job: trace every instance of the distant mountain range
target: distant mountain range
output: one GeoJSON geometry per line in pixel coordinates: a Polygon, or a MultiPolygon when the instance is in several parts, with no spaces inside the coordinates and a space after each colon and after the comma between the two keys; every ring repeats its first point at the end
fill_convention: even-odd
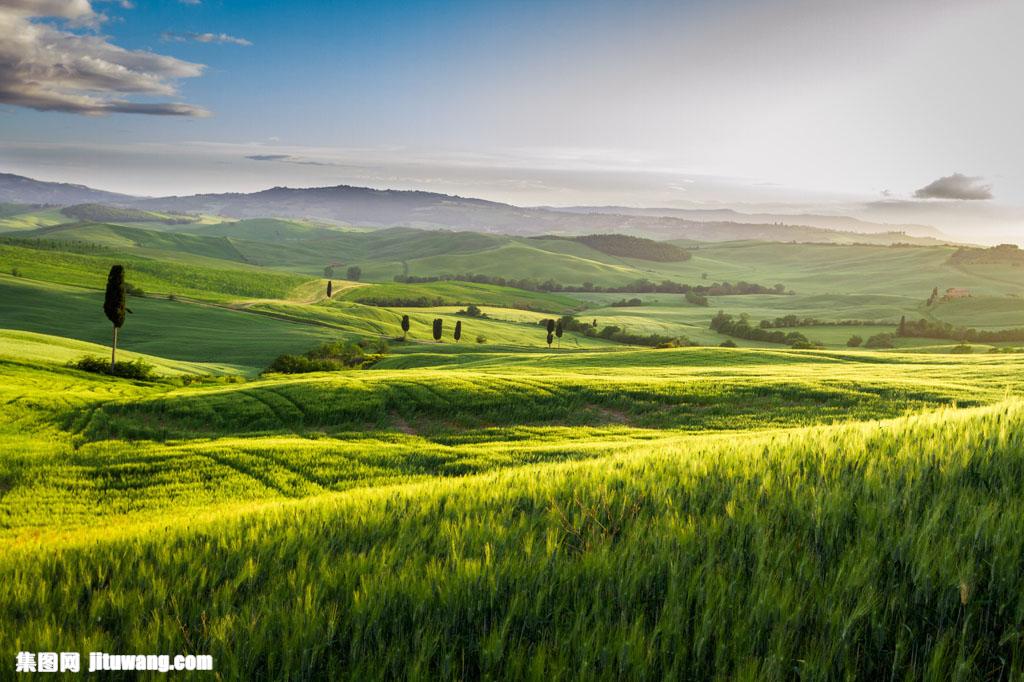
{"type": "Polygon", "coordinates": [[[228,193],[148,198],[106,192],[79,185],[45,182],[10,174],[0,174],[0,202],[59,205],[99,203],[179,214],[209,214],[237,218],[273,217],[314,219],[359,226],[465,230],[523,236],[619,233],[663,240],[725,241],[742,240],[853,243],[933,243],[941,241],[941,233],[931,227],[915,225],[893,226],[871,223],[845,216],[746,214],[730,210],[694,211],[674,209],[611,207],[520,207],[492,201],[419,191],[381,190],[343,185],[313,188],[274,188],[252,193],[228,193]]]}

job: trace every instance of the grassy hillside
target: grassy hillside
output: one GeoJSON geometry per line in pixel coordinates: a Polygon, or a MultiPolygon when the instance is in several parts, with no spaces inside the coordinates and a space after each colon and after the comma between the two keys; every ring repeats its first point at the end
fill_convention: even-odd
{"type": "Polygon", "coordinates": [[[580,302],[571,296],[528,291],[495,285],[450,281],[416,284],[382,283],[348,288],[336,295],[339,299],[381,306],[408,307],[412,301],[421,301],[430,306],[464,306],[471,303],[476,305],[542,311],[561,314],[580,306],[580,302]]]}
{"type": "Polygon", "coordinates": [[[108,205],[91,203],[63,207],[60,212],[75,222],[130,223],[161,223],[169,225],[183,225],[191,223],[195,220],[192,216],[179,215],[154,212],[108,205]]]}
{"type": "MultiPolygon", "coordinates": [[[[0,329],[0,360],[48,364],[53,363],[64,365],[87,356],[109,358],[110,352],[109,346],[52,335],[6,329],[0,329]]],[[[177,360],[123,350],[118,353],[118,359],[130,362],[140,359],[153,367],[156,373],[169,376],[186,375],[222,375],[235,374],[240,370],[237,366],[177,360]]]]}
{"type": "Polygon", "coordinates": [[[273,243],[305,240],[331,236],[338,231],[322,224],[301,221],[260,218],[210,224],[189,228],[188,232],[199,236],[235,238],[250,241],[272,242],[273,243]]]}
{"type": "Polygon", "coordinates": [[[177,389],[137,386],[62,370],[0,364],[0,432],[17,423],[22,442],[0,439],[1,576],[0,635],[24,649],[62,638],[113,651],[146,649],[211,653],[224,678],[542,677],[547,678],[700,677],[879,677],[895,668],[917,678],[959,670],[969,678],[1023,672],[1015,641],[1024,540],[1021,461],[1024,405],[1014,400],[976,411],[946,411],[902,420],[768,431],[790,403],[792,423],[810,423],[850,416],[849,399],[881,417],[908,409],[907,390],[931,406],[959,397],[997,402],[1018,370],[1014,358],[940,358],[688,349],[639,353],[551,354],[551,363],[522,365],[513,375],[487,377],[458,371],[360,371],[352,376],[273,380],[247,386],[177,389]],[[695,409],[693,426],[753,428],[743,437],[656,431],[629,423],[650,411],[623,407],[640,398],[677,406],[666,390],[705,396],[719,414],[695,409]],[[189,439],[164,443],[104,439],[133,428],[141,434],[181,424],[189,439]],[[836,372],[857,376],[849,392],[836,390],[836,372]],[[630,371],[635,392],[606,384],[630,371]],[[547,426],[517,424],[516,416],[546,415],[547,426]],[[750,395],[762,395],[773,408],[747,410],[750,395]],[[641,366],[682,374],[635,376],[641,366]],[[346,421],[366,424],[349,435],[335,430],[346,421]],[[420,420],[443,430],[419,436],[420,420]],[[707,376],[703,389],[682,377],[707,376]],[[581,422],[578,406],[594,401],[581,422]]]}
{"type": "Polygon", "coordinates": [[[188,254],[205,258],[247,263],[247,257],[227,239],[202,237],[166,231],[159,231],[106,223],[73,223],[42,228],[18,234],[18,239],[34,239],[60,243],[63,249],[70,251],[89,251],[92,246],[105,247],[118,250],[122,253],[135,251],[141,253],[172,258],[179,254],[188,254]]]}
{"type": "Polygon", "coordinates": [[[54,225],[67,222],[71,220],[61,212],[59,207],[42,207],[20,204],[0,204],[4,209],[0,214],[0,233],[35,229],[43,226],[54,225]]]}
{"type": "Polygon", "coordinates": [[[13,243],[0,243],[0,271],[7,276],[16,271],[26,279],[99,289],[104,288],[109,267],[115,262],[125,265],[127,281],[149,293],[193,297],[209,300],[226,301],[242,298],[287,298],[298,288],[310,281],[309,277],[245,267],[227,262],[196,259],[188,262],[151,258],[120,250],[102,248],[94,254],[83,254],[48,248],[46,243],[24,246],[13,243]]]}
{"type": "MultiPolygon", "coordinates": [[[[477,335],[485,336],[487,344],[544,347],[544,333],[534,320],[528,321],[505,309],[489,309],[492,319],[469,319],[455,314],[459,308],[435,309],[414,308],[393,310],[340,301],[312,305],[281,300],[266,300],[238,306],[230,306],[152,297],[129,297],[128,306],[133,310],[120,335],[122,348],[181,361],[230,365],[249,375],[266,368],[278,354],[304,352],[322,343],[347,337],[401,337],[401,314],[408,313],[413,323],[409,338],[417,343],[430,342],[430,324],[437,316],[445,320],[445,343],[452,344],[451,334],[457,320],[463,323],[462,346],[477,345],[477,335]]],[[[0,275],[0,320],[14,329],[68,337],[103,345],[110,342],[111,327],[102,313],[103,291],[0,275]]],[[[570,333],[561,340],[565,346],[607,346],[609,342],[582,338],[570,333]]],[[[134,281],[131,268],[127,276],[134,281]]]]}
{"type": "MultiPolygon", "coordinates": [[[[130,297],[127,304],[135,313],[129,316],[120,334],[121,346],[127,350],[182,361],[234,366],[239,371],[252,373],[266,367],[277,354],[303,352],[316,345],[337,338],[337,333],[327,328],[297,324],[209,305],[198,305],[163,299],[130,297]]],[[[21,279],[0,276],[0,320],[16,329],[71,338],[102,345],[110,344],[111,326],[102,313],[103,291],[31,282],[21,279]]]]}

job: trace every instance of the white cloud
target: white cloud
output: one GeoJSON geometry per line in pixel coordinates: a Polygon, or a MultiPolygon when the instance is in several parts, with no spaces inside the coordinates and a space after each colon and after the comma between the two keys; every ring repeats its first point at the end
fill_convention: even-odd
{"type": "Polygon", "coordinates": [[[197,106],[176,102],[138,102],[126,98],[131,95],[171,97],[177,94],[174,81],[181,78],[197,77],[203,73],[205,66],[150,52],[127,50],[110,43],[107,37],[77,30],[84,27],[95,28],[106,18],[94,10],[88,0],[0,0],[0,34],[5,38],[0,43],[0,102],[39,110],[95,115],[111,113],[132,113],[181,116],[206,116],[209,112],[197,106]],[[59,19],[68,25],[62,29],[38,19],[59,19]]]}
{"type": "Polygon", "coordinates": [[[199,33],[191,32],[179,33],[167,31],[161,34],[162,40],[169,42],[179,42],[194,41],[204,43],[212,43],[231,44],[243,46],[252,46],[251,41],[223,33],[199,33]]]}

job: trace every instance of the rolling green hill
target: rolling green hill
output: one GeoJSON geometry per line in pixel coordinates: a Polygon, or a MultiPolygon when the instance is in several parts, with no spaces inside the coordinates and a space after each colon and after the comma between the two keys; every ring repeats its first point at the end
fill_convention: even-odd
{"type": "Polygon", "coordinates": [[[308,240],[333,236],[338,230],[319,223],[313,223],[290,220],[272,219],[251,219],[202,225],[190,228],[186,231],[193,235],[212,237],[226,237],[252,241],[277,243],[308,240]]]}
{"type": "Polygon", "coordinates": [[[16,271],[21,278],[98,289],[103,288],[111,264],[118,262],[126,266],[128,281],[150,294],[186,296],[210,300],[227,301],[242,298],[287,298],[294,292],[311,282],[309,277],[248,267],[241,264],[195,256],[180,260],[151,258],[140,252],[137,256],[128,250],[116,250],[109,247],[89,248],[87,253],[59,250],[44,242],[33,244],[20,241],[0,244],[0,271],[8,275],[16,271]]]}
{"type": "Polygon", "coordinates": [[[465,306],[472,303],[476,305],[542,311],[560,314],[581,306],[579,301],[567,295],[549,294],[493,285],[467,282],[444,281],[416,284],[385,283],[351,287],[343,290],[336,297],[341,299],[381,306],[398,307],[408,307],[412,302],[423,303],[424,307],[437,306],[465,306]]]}
{"type": "Polygon", "coordinates": [[[3,209],[0,213],[0,233],[36,229],[43,226],[54,225],[67,222],[71,220],[61,212],[59,207],[41,207],[33,205],[19,204],[0,204],[3,209]]]}
{"type": "Polygon", "coordinates": [[[246,263],[246,257],[229,239],[202,237],[181,233],[158,231],[108,223],[73,223],[46,227],[17,234],[17,239],[32,239],[64,243],[67,250],[73,250],[87,246],[100,246],[118,250],[122,253],[136,251],[168,258],[178,257],[182,254],[188,254],[206,259],[215,259],[246,263]]]}

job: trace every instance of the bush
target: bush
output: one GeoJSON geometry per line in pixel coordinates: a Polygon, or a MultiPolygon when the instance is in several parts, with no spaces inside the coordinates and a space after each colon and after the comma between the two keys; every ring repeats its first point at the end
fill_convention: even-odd
{"type": "Polygon", "coordinates": [[[950,353],[959,354],[969,354],[973,353],[973,349],[970,345],[964,344],[960,344],[951,348],[950,353]]]}
{"type": "MultiPolygon", "coordinates": [[[[620,327],[613,325],[604,326],[599,332],[593,325],[581,321],[570,315],[566,315],[560,318],[554,326],[560,324],[563,330],[580,333],[588,337],[597,337],[628,345],[633,345],[663,348],[697,345],[685,336],[673,337],[655,334],[647,335],[630,334],[620,327]]],[[[540,320],[538,324],[552,328],[548,324],[551,320],[540,320]]]]}
{"type": "Polygon", "coordinates": [[[737,344],[732,340],[730,339],[725,341],[720,344],[719,343],[720,347],[733,348],[737,348],[737,344]]]}
{"type": "Polygon", "coordinates": [[[476,304],[469,304],[465,309],[456,313],[456,314],[474,318],[486,318],[487,316],[476,304]]]}
{"type": "Polygon", "coordinates": [[[685,294],[685,299],[689,304],[705,307],[709,305],[708,297],[695,291],[690,291],[685,294]]]}
{"type": "Polygon", "coordinates": [[[14,277],[22,277],[22,273],[17,267],[11,269],[11,275],[14,277]]]}
{"type": "Polygon", "coordinates": [[[482,335],[477,335],[476,340],[477,344],[483,344],[487,342],[487,340],[486,336],[482,335]]]}
{"type": "Polygon", "coordinates": [[[894,348],[895,335],[891,333],[880,333],[868,338],[864,345],[867,348],[877,349],[894,348]]]}
{"type": "Polygon", "coordinates": [[[143,289],[130,283],[125,282],[125,294],[136,297],[144,297],[145,293],[143,289]]]}
{"type": "Polygon", "coordinates": [[[147,381],[156,381],[159,377],[155,374],[153,366],[145,362],[141,358],[131,362],[117,362],[114,366],[112,371],[110,362],[106,359],[94,356],[87,356],[68,364],[72,368],[93,373],[109,375],[123,378],[147,381]]]}
{"type": "Polygon", "coordinates": [[[266,371],[290,374],[327,371],[336,371],[355,368],[368,368],[381,359],[388,352],[388,346],[384,338],[376,341],[362,340],[356,343],[340,341],[322,345],[302,355],[283,354],[277,357],[266,371]]]}
{"type": "Polygon", "coordinates": [[[858,335],[852,335],[848,340],[846,344],[848,347],[855,348],[861,346],[863,343],[863,338],[858,335]]]}

